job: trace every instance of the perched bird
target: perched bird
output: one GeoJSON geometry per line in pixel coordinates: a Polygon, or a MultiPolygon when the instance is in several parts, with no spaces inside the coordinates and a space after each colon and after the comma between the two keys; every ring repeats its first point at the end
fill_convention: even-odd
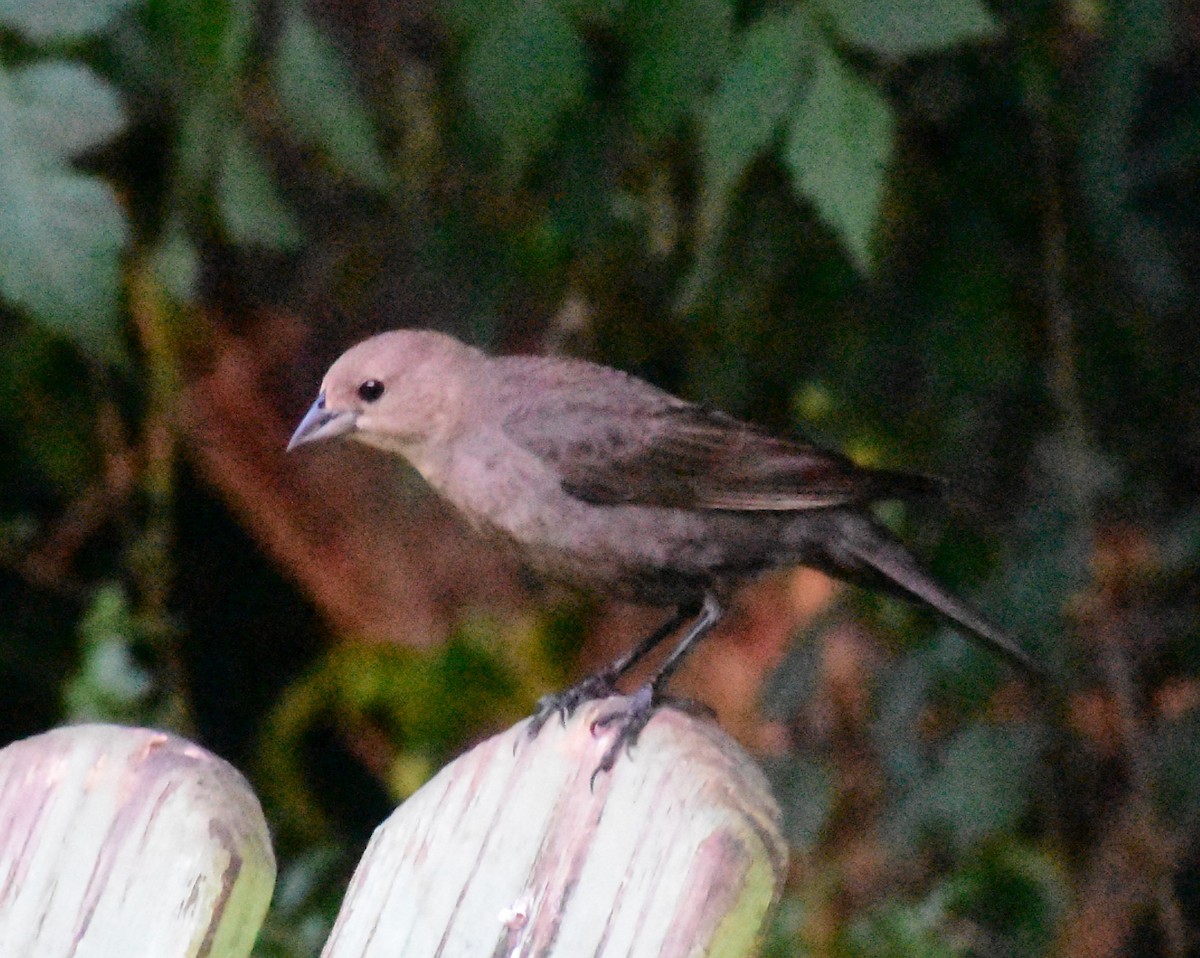
{"type": "Polygon", "coordinates": [[[534,734],[552,714],[567,715],[582,702],[614,693],[617,680],[677,630],[687,629],[658,672],[634,694],[627,709],[602,720],[620,729],[597,771],[611,768],[622,748],[631,745],[664,699],[664,687],[685,656],[719,620],[734,588],[766,570],[803,563],[850,582],[895,592],[932,607],[967,633],[1033,675],[1040,671],[1006,635],[936,582],[867,508],[874,502],[923,496],[937,491],[937,482],[921,475],[859,467],[847,458],[804,441],[777,437],[726,414],[687,402],[619,370],[579,360],[526,356],[493,358],[451,337],[432,331],[400,330],[378,335],[351,348],[333,363],[287,448],[344,435],[403,457],[475,526],[512,546],[535,573],[636,603],[671,608],[670,619],[608,668],[558,695],[544,698],[531,726],[534,734]]]}

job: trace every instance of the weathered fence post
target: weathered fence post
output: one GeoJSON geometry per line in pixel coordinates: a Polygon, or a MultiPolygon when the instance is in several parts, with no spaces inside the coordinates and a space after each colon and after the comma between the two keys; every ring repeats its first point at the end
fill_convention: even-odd
{"type": "Polygon", "coordinates": [[[377,830],[358,868],[323,958],[461,957],[587,958],[741,958],[752,953],[786,869],[786,847],[779,833],[778,811],[762,776],[742,750],[714,725],[670,709],[657,714],[634,749],[590,787],[590,778],[609,741],[609,733],[592,734],[592,720],[620,705],[618,698],[585,706],[564,728],[552,721],[531,741],[522,723],[460,757],[408,800],[377,830]]]}
{"type": "MultiPolygon", "coordinates": [[[[328,958],[380,958],[384,956],[523,958],[638,958],[742,958],[752,953],[784,875],[786,856],[776,808],[759,771],[719,728],[670,709],[655,716],[634,751],[589,785],[611,733],[592,734],[592,721],[621,703],[612,699],[585,707],[565,728],[551,722],[535,740],[527,737],[524,723],[482,744],[444,769],[378,829],[355,875],[324,954],[328,958]]],[[[237,771],[193,743],[158,732],[109,726],[78,726],[54,730],[0,750],[0,955],[46,958],[242,958],[249,954],[270,898],[275,866],[260,806],[237,771]]]]}
{"type": "Polygon", "coordinates": [[[0,751],[0,956],[15,958],[242,958],[249,954],[266,911],[274,883],[275,863],[260,805],[242,777],[230,765],[191,742],[157,731],[99,725],[64,727],[12,744],[0,751]]]}

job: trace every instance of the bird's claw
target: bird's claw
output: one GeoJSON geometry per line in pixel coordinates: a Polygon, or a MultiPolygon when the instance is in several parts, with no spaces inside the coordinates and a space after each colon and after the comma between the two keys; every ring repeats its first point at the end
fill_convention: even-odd
{"type": "Polygon", "coordinates": [[[657,710],[665,704],[659,697],[653,685],[648,683],[639,688],[631,698],[627,707],[613,711],[593,721],[590,728],[593,735],[599,730],[614,726],[618,726],[612,741],[591,776],[589,786],[594,791],[596,779],[602,773],[611,771],[622,751],[631,752],[638,738],[657,710]]]}
{"type": "Polygon", "coordinates": [[[561,692],[543,696],[539,701],[536,710],[527,727],[527,736],[531,739],[537,736],[548,721],[556,715],[564,726],[569,718],[579,707],[587,702],[608,697],[617,693],[614,682],[610,676],[603,672],[585,678],[575,685],[561,692]]]}

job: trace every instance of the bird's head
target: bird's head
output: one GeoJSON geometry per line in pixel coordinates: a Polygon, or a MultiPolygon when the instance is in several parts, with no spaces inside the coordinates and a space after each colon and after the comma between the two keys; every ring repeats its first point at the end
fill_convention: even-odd
{"type": "Polygon", "coordinates": [[[460,418],[462,386],[483,354],[449,336],[431,331],[399,330],[379,335],[355,345],[334,362],[321,383],[319,395],[297,427],[287,447],[289,451],[302,444],[345,435],[404,455],[428,441],[443,437],[460,418]]]}

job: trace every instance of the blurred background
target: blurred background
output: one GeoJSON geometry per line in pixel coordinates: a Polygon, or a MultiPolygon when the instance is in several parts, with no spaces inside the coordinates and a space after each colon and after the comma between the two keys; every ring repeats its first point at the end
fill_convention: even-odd
{"type": "Polygon", "coordinates": [[[242,768],[264,800],[281,856],[281,885],[258,956],[315,956],[370,829],[448,759],[527,714],[538,697],[606,661],[655,620],[643,610],[587,600],[532,581],[474,537],[405,468],[353,443],[282,452],[329,362],[360,337],[400,325],[442,329],[496,352],[562,352],[606,362],[784,433],[799,431],[867,463],[944,475],[948,503],[880,511],[946,581],[974,599],[1063,680],[1063,701],[1042,702],[1022,680],[917,609],[795,570],[756,583],[678,684],[710,705],[771,776],[794,850],[791,881],[765,947],[775,956],[1200,955],[1200,497],[1200,6],[1185,0],[297,0],[2,0],[0,30],[0,742],[80,719],[154,724],[190,735],[242,768]]]}

